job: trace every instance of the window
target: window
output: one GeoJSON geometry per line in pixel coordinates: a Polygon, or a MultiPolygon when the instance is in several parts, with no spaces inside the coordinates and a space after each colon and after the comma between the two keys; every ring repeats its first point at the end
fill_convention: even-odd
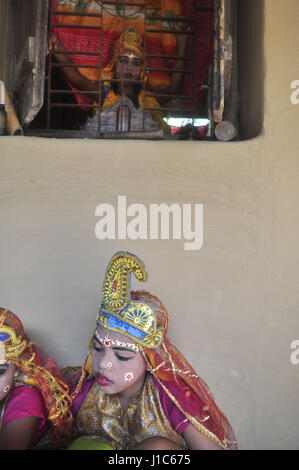
{"type": "Polygon", "coordinates": [[[51,0],[6,0],[7,15],[6,26],[6,56],[3,77],[26,135],[35,135],[61,137],[131,138],[166,139],[230,140],[234,138],[238,123],[238,107],[239,103],[236,42],[237,34],[236,27],[237,13],[236,0],[51,0]],[[130,35],[132,44],[142,38],[139,50],[143,53],[144,63],[133,65],[134,54],[124,57],[120,56],[111,64],[117,41],[125,35],[130,35]],[[53,33],[59,41],[59,48],[46,55],[47,38],[53,33]],[[117,67],[125,69],[125,61],[129,61],[130,70],[125,79],[123,71],[117,72],[117,67]],[[72,82],[74,73],[82,77],[83,83],[72,82]],[[139,71],[135,77],[132,73],[132,67],[139,71]]]}

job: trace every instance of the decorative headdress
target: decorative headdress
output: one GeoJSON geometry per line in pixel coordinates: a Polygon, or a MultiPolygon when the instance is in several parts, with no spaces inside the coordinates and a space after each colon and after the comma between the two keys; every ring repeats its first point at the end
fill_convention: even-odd
{"type": "Polygon", "coordinates": [[[164,328],[158,325],[157,314],[153,306],[146,302],[131,299],[131,278],[132,272],[139,281],[144,282],[148,279],[143,262],[133,254],[126,252],[118,252],[112,258],[108,266],[104,279],[102,295],[102,304],[97,319],[98,325],[119,333],[124,334],[134,340],[137,344],[150,349],[154,349],[161,345],[163,338],[164,328]]]}
{"type": "Polygon", "coordinates": [[[127,30],[121,34],[119,38],[114,45],[113,56],[115,59],[126,50],[133,51],[142,61],[144,57],[143,47],[144,47],[142,38],[140,34],[139,35],[133,26],[129,26],[127,30]]]}
{"type": "Polygon", "coordinates": [[[0,365],[8,362],[12,359],[18,358],[22,353],[26,347],[28,343],[21,335],[18,336],[15,331],[15,330],[3,324],[6,316],[7,310],[3,310],[0,316],[0,365]]]}
{"type": "MultiPolygon", "coordinates": [[[[112,57],[108,63],[102,70],[102,79],[113,79],[113,68],[118,57],[126,50],[134,52],[136,56],[144,62],[144,47],[143,40],[140,34],[139,35],[133,26],[129,26],[127,30],[120,35],[113,48],[112,57]]],[[[142,69],[140,79],[143,80],[145,75],[144,72],[144,64],[142,64],[142,69]]]]}

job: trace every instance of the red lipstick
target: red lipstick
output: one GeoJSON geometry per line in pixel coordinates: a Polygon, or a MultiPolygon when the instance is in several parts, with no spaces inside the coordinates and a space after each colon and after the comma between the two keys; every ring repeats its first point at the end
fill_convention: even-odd
{"type": "Polygon", "coordinates": [[[101,374],[100,374],[98,375],[97,376],[97,382],[98,382],[100,386],[107,386],[113,383],[111,380],[110,380],[105,376],[101,374]]]}

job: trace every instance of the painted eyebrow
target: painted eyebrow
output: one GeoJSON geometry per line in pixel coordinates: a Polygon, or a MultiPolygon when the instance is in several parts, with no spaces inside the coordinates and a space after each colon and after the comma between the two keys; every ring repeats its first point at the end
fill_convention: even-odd
{"type": "Polygon", "coordinates": [[[136,352],[133,350],[129,348],[114,346],[112,346],[112,349],[115,350],[129,352],[135,353],[133,354],[136,355],[136,352]]]}

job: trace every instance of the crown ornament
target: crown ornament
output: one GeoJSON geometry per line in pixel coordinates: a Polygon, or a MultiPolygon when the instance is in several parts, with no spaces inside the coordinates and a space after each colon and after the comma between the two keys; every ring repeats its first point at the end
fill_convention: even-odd
{"type": "Polygon", "coordinates": [[[126,50],[133,51],[137,56],[143,60],[144,53],[143,50],[143,45],[144,47],[142,36],[135,30],[134,26],[129,26],[126,31],[124,31],[116,42],[114,48],[113,55],[115,59],[122,53],[126,50]]]}
{"type": "Polygon", "coordinates": [[[135,46],[139,47],[142,46],[142,38],[140,34],[138,34],[133,26],[129,26],[127,30],[123,34],[123,43],[128,45],[129,46],[135,46]]]}
{"type": "Polygon", "coordinates": [[[147,278],[147,274],[143,262],[136,256],[130,253],[121,251],[116,253],[111,259],[107,268],[103,284],[101,308],[97,317],[97,324],[111,330],[127,336],[143,347],[154,349],[160,345],[163,339],[164,327],[158,327],[157,313],[152,306],[145,302],[131,300],[131,278],[133,273],[140,282],[146,282],[147,278]]]}

